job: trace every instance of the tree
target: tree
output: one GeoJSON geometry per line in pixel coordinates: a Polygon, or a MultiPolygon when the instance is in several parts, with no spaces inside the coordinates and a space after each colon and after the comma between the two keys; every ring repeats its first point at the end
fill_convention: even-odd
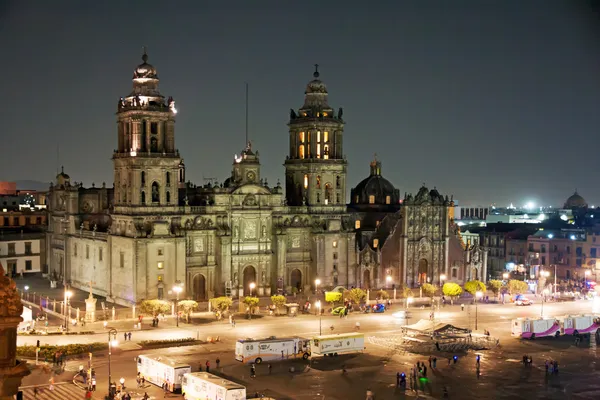
{"type": "Polygon", "coordinates": [[[389,294],[386,290],[380,289],[376,294],[377,299],[384,300],[386,300],[390,298],[389,294]]]}
{"type": "Polygon", "coordinates": [[[442,290],[444,295],[450,297],[451,301],[452,303],[454,299],[458,297],[463,293],[463,289],[458,284],[451,282],[449,282],[444,284],[442,290]]]}
{"type": "Polygon", "coordinates": [[[488,288],[493,292],[495,296],[498,296],[503,285],[503,281],[497,280],[491,280],[489,281],[488,282],[488,288]]]}
{"type": "Polygon", "coordinates": [[[471,280],[473,281],[469,281],[464,284],[464,290],[469,293],[473,296],[475,297],[477,292],[479,291],[484,292],[486,291],[486,287],[484,283],[478,280],[471,280]]]}
{"type": "Polygon", "coordinates": [[[433,285],[428,283],[424,283],[422,286],[422,290],[423,294],[427,297],[433,298],[436,291],[436,287],[433,285]]]}
{"type": "Polygon", "coordinates": [[[198,308],[198,304],[196,301],[192,300],[181,300],[178,304],[178,311],[182,313],[185,317],[187,323],[188,322],[189,323],[192,311],[196,310],[198,308]]]}
{"type": "Polygon", "coordinates": [[[229,297],[223,296],[219,297],[217,297],[210,299],[211,305],[215,310],[215,312],[218,312],[222,314],[228,311],[232,304],[233,304],[233,300],[229,297]]]}
{"type": "Polygon", "coordinates": [[[286,297],[282,295],[272,295],[271,298],[272,303],[276,308],[277,315],[279,312],[283,307],[286,303],[286,297]]]}
{"type": "Polygon", "coordinates": [[[519,294],[523,294],[527,292],[529,288],[526,282],[518,280],[510,280],[508,283],[508,289],[510,294],[513,295],[519,294]]]}
{"type": "Polygon", "coordinates": [[[403,285],[401,285],[397,290],[399,293],[399,295],[402,299],[403,298],[413,297],[414,295],[413,291],[408,287],[403,285]]]}
{"type": "Polygon", "coordinates": [[[332,307],[337,303],[342,301],[342,293],[338,291],[331,291],[329,292],[325,292],[325,301],[331,305],[332,307]]]}
{"type": "Polygon", "coordinates": [[[255,308],[258,306],[259,302],[259,298],[257,297],[246,296],[243,301],[243,304],[247,305],[249,313],[254,313],[255,308]]]}
{"type": "Polygon", "coordinates": [[[356,304],[360,304],[366,297],[366,292],[363,290],[359,288],[353,288],[353,289],[345,291],[344,293],[344,297],[348,299],[352,302],[356,304]]]}
{"type": "Polygon", "coordinates": [[[149,314],[153,316],[156,316],[160,314],[168,314],[171,310],[171,302],[164,300],[159,300],[155,299],[153,300],[144,300],[139,303],[138,306],[140,313],[145,314],[149,314]]]}

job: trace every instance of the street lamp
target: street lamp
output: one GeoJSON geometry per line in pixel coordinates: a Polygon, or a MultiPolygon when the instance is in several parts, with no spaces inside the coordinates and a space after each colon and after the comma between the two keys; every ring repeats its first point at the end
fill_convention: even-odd
{"type": "Polygon", "coordinates": [[[319,314],[319,336],[323,335],[322,334],[322,326],[321,309],[321,301],[319,300],[317,300],[315,304],[319,314]]]}
{"type": "Polygon", "coordinates": [[[406,302],[406,308],[408,311],[409,303],[410,305],[413,301],[413,298],[414,297],[411,296],[407,297],[406,302]]]}
{"type": "Polygon", "coordinates": [[[117,330],[114,328],[108,328],[108,378],[109,376],[108,383],[108,392],[109,398],[112,398],[111,387],[112,383],[111,370],[111,362],[112,348],[118,346],[117,335],[117,330]]]}
{"type": "Polygon", "coordinates": [[[65,320],[66,331],[68,334],[69,328],[68,317],[70,317],[69,312],[68,314],[69,301],[72,295],[72,292],[67,290],[66,292],[65,290],[65,316],[64,320],[65,320]]]}
{"type": "Polygon", "coordinates": [[[255,290],[256,284],[253,282],[252,281],[249,285],[250,292],[250,296],[254,295],[253,294],[254,288],[255,290]]]}
{"type": "Polygon", "coordinates": [[[503,278],[504,280],[508,280],[509,277],[509,273],[505,272],[504,274],[503,272],[503,278]]]}
{"type": "Polygon", "coordinates": [[[124,383],[125,381],[124,377],[121,377],[119,381],[121,385],[121,390],[124,391],[125,389],[124,383]]]}
{"type": "Polygon", "coordinates": [[[176,293],[176,308],[175,306],[176,312],[176,326],[179,327],[179,311],[178,307],[179,303],[179,295],[182,291],[183,289],[181,285],[182,284],[175,284],[172,290],[176,293]]]}
{"type": "Polygon", "coordinates": [[[392,281],[392,277],[391,275],[387,275],[386,278],[386,285],[387,283],[386,289],[389,289],[389,286],[392,281]]]}
{"type": "Polygon", "coordinates": [[[447,278],[445,274],[441,274],[440,277],[440,285],[443,286],[444,282],[446,279],[447,278]]]}
{"type": "Polygon", "coordinates": [[[478,299],[482,297],[483,296],[483,292],[482,291],[478,291],[476,292],[475,301],[476,308],[475,323],[475,329],[477,332],[478,328],[478,299]]]}
{"type": "Polygon", "coordinates": [[[318,297],[318,287],[321,283],[321,281],[318,277],[316,280],[315,278],[315,293],[318,297]]]}

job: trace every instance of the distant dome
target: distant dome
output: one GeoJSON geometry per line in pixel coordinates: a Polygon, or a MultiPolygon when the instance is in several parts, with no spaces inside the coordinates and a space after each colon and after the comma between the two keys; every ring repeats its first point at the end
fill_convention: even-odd
{"type": "Polygon", "coordinates": [[[575,190],[574,194],[569,197],[566,201],[564,205],[565,210],[566,209],[581,208],[587,208],[587,204],[584,198],[577,193],[575,190]]]}
{"type": "Polygon", "coordinates": [[[148,57],[145,51],[142,57],[143,63],[138,65],[134,72],[134,79],[158,79],[157,71],[155,67],[147,63],[148,57]]]}
{"type": "Polygon", "coordinates": [[[370,165],[370,176],[360,182],[356,187],[351,190],[351,204],[362,204],[367,205],[371,204],[380,205],[388,205],[399,204],[399,190],[396,189],[391,182],[390,182],[381,175],[381,162],[374,160],[370,165]]]}

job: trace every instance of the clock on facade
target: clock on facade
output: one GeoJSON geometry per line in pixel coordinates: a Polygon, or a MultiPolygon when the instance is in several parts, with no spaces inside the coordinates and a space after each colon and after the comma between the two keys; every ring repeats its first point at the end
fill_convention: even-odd
{"type": "Polygon", "coordinates": [[[256,177],[255,173],[252,171],[248,171],[246,175],[248,181],[250,182],[254,182],[256,177]]]}

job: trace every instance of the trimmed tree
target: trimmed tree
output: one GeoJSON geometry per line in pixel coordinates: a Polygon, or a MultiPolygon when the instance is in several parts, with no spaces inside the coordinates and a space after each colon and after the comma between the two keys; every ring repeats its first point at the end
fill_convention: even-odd
{"type": "Polygon", "coordinates": [[[221,297],[217,297],[210,299],[211,305],[212,307],[215,311],[215,313],[218,312],[222,314],[228,311],[231,306],[232,306],[233,302],[233,301],[230,297],[222,296],[221,297]]]}
{"type": "Polygon", "coordinates": [[[192,300],[180,300],[178,304],[178,311],[182,313],[185,317],[185,321],[189,323],[192,311],[196,310],[198,308],[198,304],[196,301],[192,300]]]}
{"type": "Polygon", "coordinates": [[[276,313],[279,314],[281,310],[286,303],[286,297],[282,295],[272,295],[271,298],[272,303],[276,308],[276,313]]]}
{"type": "Polygon", "coordinates": [[[457,284],[452,282],[449,282],[444,284],[442,290],[444,295],[450,297],[451,303],[452,304],[453,304],[453,300],[458,297],[462,294],[463,290],[460,285],[457,284]]]}
{"type": "Polygon", "coordinates": [[[376,293],[377,299],[386,300],[388,300],[390,297],[389,293],[385,290],[381,289],[376,293]]]}
{"type": "Polygon", "coordinates": [[[325,301],[330,304],[332,308],[334,307],[336,303],[338,303],[342,301],[342,293],[337,291],[331,291],[329,292],[325,292],[325,301]]]}
{"type": "Polygon", "coordinates": [[[422,286],[422,293],[427,297],[433,298],[435,294],[436,290],[436,287],[433,285],[429,283],[424,283],[422,286]]]}
{"type": "Polygon", "coordinates": [[[344,297],[356,304],[360,304],[366,297],[366,291],[363,290],[359,288],[353,288],[353,289],[345,291],[344,293],[344,297]]]}
{"type": "Polygon", "coordinates": [[[414,297],[414,293],[413,293],[412,289],[406,286],[402,286],[400,290],[400,294],[402,298],[414,297]]]}
{"type": "Polygon", "coordinates": [[[521,294],[528,293],[526,292],[530,289],[529,288],[526,282],[518,280],[510,280],[508,283],[508,290],[511,295],[521,294]]]}
{"type": "Polygon", "coordinates": [[[166,314],[171,312],[171,302],[164,300],[154,300],[142,300],[138,305],[139,312],[143,314],[149,314],[155,317],[160,314],[166,314]]]}
{"type": "Polygon", "coordinates": [[[244,304],[248,307],[249,313],[254,313],[255,309],[258,305],[259,303],[259,299],[258,297],[246,296],[243,301],[243,305],[244,304]]]}
{"type": "Polygon", "coordinates": [[[500,293],[500,291],[503,285],[503,282],[499,280],[492,280],[488,281],[488,287],[493,293],[497,298],[500,293]]]}
{"type": "Polygon", "coordinates": [[[484,293],[485,293],[486,289],[486,285],[482,282],[478,280],[473,280],[465,283],[464,288],[465,291],[469,293],[474,297],[475,297],[477,292],[480,291],[484,293]]]}

